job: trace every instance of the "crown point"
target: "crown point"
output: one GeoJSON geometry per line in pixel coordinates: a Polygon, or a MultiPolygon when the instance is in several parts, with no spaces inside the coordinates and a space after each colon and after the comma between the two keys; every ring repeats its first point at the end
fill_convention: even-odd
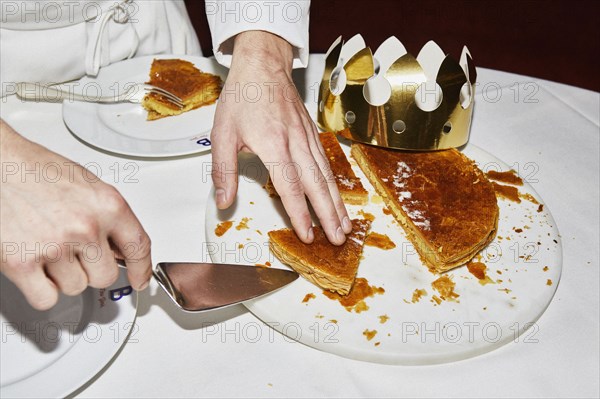
{"type": "Polygon", "coordinates": [[[341,35],[337,37],[337,38],[331,45],[326,53],[327,57],[337,46],[339,46],[342,41],[342,37],[341,35]]]}
{"type": "Polygon", "coordinates": [[[464,71],[468,81],[472,84],[475,84],[476,78],[476,72],[472,57],[470,52],[466,45],[463,48],[459,62],[464,71]]]}
{"type": "Polygon", "coordinates": [[[352,56],[344,66],[348,81],[363,83],[365,82],[374,75],[374,60],[371,51],[369,47],[365,47],[352,56]]]}
{"type": "Polygon", "coordinates": [[[366,44],[362,35],[357,34],[344,43],[341,51],[340,58],[341,63],[344,64],[357,53],[366,47],[366,44]]]}
{"type": "Polygon", "coordinates": [[[436,42],[430,39],[423,47],[417,56],[417,60],[423,69],[428,80],[435,80],[438,72],[439,68],[446,56],[446,55],[436,42]]]}
{"type": "Polygon", "coordinates": [[[394,62],[401,57],[407,53],[407,51],[403,44],[395,36],[391,36],[382,43],[378,48],[374,54],[374,57],[377,62],[376,65],[376,73],[385,73],[394,62]]]}
{"type": "Polygon", "coordinates": [[[467,80],[471,80],[469,78],[469,58],[471,58],[471,56],[467,46],[463,46],[463,47],[460,58],[459,63],[463,70],[467,78],[467,80]]]}

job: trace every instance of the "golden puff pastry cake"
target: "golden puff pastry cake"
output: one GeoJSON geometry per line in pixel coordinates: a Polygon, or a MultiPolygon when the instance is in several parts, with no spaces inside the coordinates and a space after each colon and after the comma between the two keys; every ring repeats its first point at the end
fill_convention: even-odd
{"type": "Polygon", "coordinates": [[[223,83],[219,76],[201,71],[190,62],[178,59],[155,59],[152,64],[148,83],[168,91],[183,100],[184,108],[179,108],[161,95],[156,93],[148,93],[142,101],[142,105],[148,112],[147,120],[153,120],[176,115],[207,105],[213,104],[219,97],[223,83]]]}
{"type": "Polygon", "coordinates": [[[269,246],[272,253],[283,263],[289,266],[309,281],[323,289],[332,291],[344,295],[348,294],[355,280],[364,245],[365,239],[372,221],[364,219],[352,219],[353,229],[347,236],[345,243],[340,246],[333,245],[329,242],[321,228],[317,226],[313,227],[315,240],[310,244],[302,243],[293,230],[288,228],[269,232],[269,246]]]}
{"type": "Polygon", "coordinates": [[[352,155],[376,190],[383,199],[393,215],[401,225],[423,261],[432,271],[440,273],[464,264],[470,260],[493,240],[496,234],[499,212],[494,188],[474,162],[455,149],[430,152],[410,152],[387,149],[361,144],[353,144],[351,150],[352,155]]]}

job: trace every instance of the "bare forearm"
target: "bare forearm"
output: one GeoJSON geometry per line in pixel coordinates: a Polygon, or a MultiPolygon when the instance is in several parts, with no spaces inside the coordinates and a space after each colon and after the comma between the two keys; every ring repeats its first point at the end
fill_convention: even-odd
{"type": "Polygon", "coordinates": [[[279,72],[283,71],[290,73],[292,69],[293,59],[293,50],[291,45],[285,40],[278,36],[268,32],[262,31],[248,31],[239,34],[235,37],[232,64],[231,68],[243,67],[248,68],[256,67],[267,68],[273,72],[279,72]]]}
{"type": "Polygon", "coordinates": [[[4,162],[10,161],[14,159],[15,155],[16,148],[20,141],[25,140],[17,132],[2,119],[0,119],[0,158],[4,162]]]}

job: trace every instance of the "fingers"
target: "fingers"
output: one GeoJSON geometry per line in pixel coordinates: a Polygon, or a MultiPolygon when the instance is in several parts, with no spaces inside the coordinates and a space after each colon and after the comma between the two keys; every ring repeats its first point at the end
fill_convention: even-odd
{"type": "Polygon", "coordinates": [[[214,129],[211,133],[212,149],[212,178],[215,189],[215,194],[217,205],[219,209],[227,209],[233,202],[237,192],[238,179],[237,170],[237,147],[233,136],[229,137],[229,132],[214,129]]]}
{"type": "Polygon", "coordinates": [[[134,221],[124,222],[123,225],[128,225],[128,228],[115,229],[111,234],[111,238],[115,245],[119,248],[127,267],[128,278],[131,285],[135,290],[142,290],[147,287],[152,274],[151,251],[150,252],[151,243],[150,239],[138,222],[136,227],[134,221]]]}
{"type": "Polygon", "coordinates": [[[111,286],[118,278],[119,272],[114,253],[111,248],[107,239],[105,237],[100,243],[91,243],[86,246],[84,251],[78,258],[87,277],[87,282],[89,286],[96,288],[105,288],[111,286]]]}
{"type": "Polygon", "coordinates": [[[342,199],[334,176],[324,150],[318,136],[319,134],[316,127],[312,121],[308,121],[309,126],[305,126],[308,130],[309,134],[307,135],[310,148],[314,158],[318,165],[328,187],[330,195],[332,200],[344,233],[349,234],[353,227],[342,199]]]}
{"type": "Polygon", "coordinates": [[[286,140],[281,139],[278,146],[274,140],[267,146],[263,146],[256,151],[258,156],[268,168],[271,179],[287,213],[290,218],[291,224],[300,240],[308,244],[312,243],[314,239],[314,233],[312,227],[312,222],[300,175],[300,171],[292,161],[287,146],[286,140]]]}
{"type": "Polygon", "coordinates": [[[310,150],[307,137],[303,134],[299,133],[290,133],[290,152],[295,163],[299,166],[301,171],[300,176],[304,190],[310,201],[312,206],[320,221],[323,229],[329,241],[336,245],[340,245],[344,243],[346,238],[343,230],[326,181],[317,162],[315,160],[310,150]]]}
{"type": "Polygon", "coordinates": [[[21,290],[32,307],[39,310],[48,310],[56,304],[59,291],[69,296],[76,296],[83,292],[88,285],[98,288],[104,288],[112,285],[119,275],[114,258],[107,241],[103,248],[99,245],[92,255],[88,249],[95,247],[90,243],[86,244],[87,251],[76,253],[67,246],[60,247],[56,246],[48,246],[48,250],[43,253],[36,263],[21,262],[13,266],[3,266],[3,273],[21,290]]]}
{"type": "Polygon", "coordinates": [[[46,266],[46,274],[60,291],[67,295],[72,296],[78,295],[85,290],[88,284],[88,278],[77,256],[72,256],[72,260],[62,258],[55,262],[47,263],[46,266]]]}
{"type": "Polygon", "coordinates": [[[8,261],[7,264],[2,264],[2,271],[9,280],[13,282],[24,295],[29,304],[34,308],[38,310],[47,310],[54,306],[58,300],[58,290],[56,286],[46,275],[43,268],[40,263],[24,263],[8,261]]]}
{"type": "MultiPolygon", "coordinates": [[[[107,208],[112,216],[112,226],[108,232],[108,238],[115,248],[115,250],[125,261],[127,268],[128,278],[131,285],[135,290],[142,290],[146,288],[152,275],[151,248],[151,240],[143,228],[139,221],[120,194],[115,189],[111,198],[107,200],[107,208]]],[[[109,280],[116,269],[116,264],[112,250],[101,248],[108,253],[107,258],[102,259],[101,264],[98,271],[98,275],[104,272],[109,274],[100,278],[109,280]],[[108,258],[112,256],[112,261],[108,258]]],[[[89,269],[97,265],[86,265],[89,269]]]]}

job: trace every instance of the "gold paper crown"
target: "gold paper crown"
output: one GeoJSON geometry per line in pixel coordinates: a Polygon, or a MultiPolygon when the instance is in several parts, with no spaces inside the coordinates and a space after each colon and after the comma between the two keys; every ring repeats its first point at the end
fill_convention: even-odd
{"type": "Polygon", "coordinates": [[[421,50],[416,58],[407,52],[401,42],[395,37],[391,37],[381,44],[374,56],[362,37],[358,34],[344,43],[340,35],[327,52],[325,68],[319,92],[318,123],[322,130],[337,132],[348,139],[385,147],[413,150],[436,150],[462,146],[468,142],[476,77],[476,72],[469,50],[464,46],[459,63],[445,54],[435,42],[429,41],[421,50]]]}

